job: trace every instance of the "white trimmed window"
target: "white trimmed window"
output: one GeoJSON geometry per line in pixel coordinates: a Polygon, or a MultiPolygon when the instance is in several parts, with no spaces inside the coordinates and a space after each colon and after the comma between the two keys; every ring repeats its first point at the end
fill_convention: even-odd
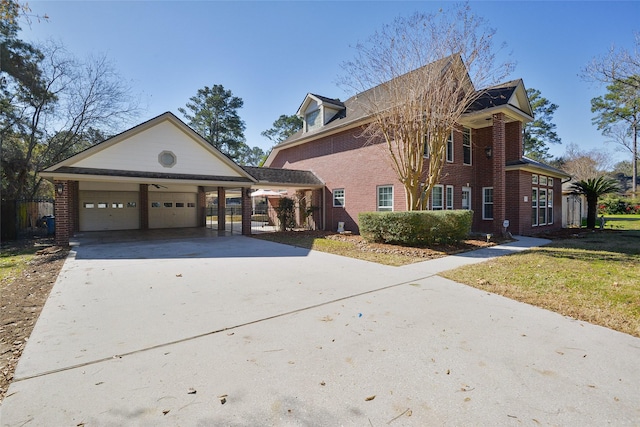
{"type": "Polygon", "coordinates": [[[454,162],[454,145],[453,132],[452,130],[446,142],[446,161],[450,163],[454,162]]]}
{"type": "Polygon", "coordinates": [[[454,205],[454,200],[453,202],[454,196],[454,186],[448,185],[446,187],[446,209],[448,210],[452,210],[454,205]]]}
{"type": "Polygon", "coordinates": [[[463,187],[462,190],[462,209],[469,210],[471,209],[471,188],[469,187],[463,187]]]}
{"type": "Polygon", "coordinates": [[[547,205],[547,190],[539,187],[538,192],[538,225],[545,225],[547,222],[547,210],[545,209],[547,205]]]}
{"type": "Polygon", "coordinates": [[[493,220],[493,187],[483,187],[483,213],[482,220],[493,220]]]}
{"type": "Polygon", "coordinates": [[[548,192],[548,196],[547,205],[548,206],[547,221],[548,224],[553,224],[553,190],[549,188],[548,192]]]}
{"type": "Polygon", "coordinates": [[[538,189],[533,187],[532,191],[532,195],[531,199],[532,205],[532,226],[537,226],[538,224],[538,189]]]}
{"type": "Polygon", "coordinates": [[[377,189],[377,211],[393,211],[393,186],[378,186],[377,189]]]}
{"type": "Polygon", "coordinates": [[[334,189],[333,192],[333,207],[344,207],[345,205],[345,193],[344,189],[334,189]]]}
{"type": "Polygon", "coordinates": [[[444,194],[443,193],[443,186],[441,185],[435,185],[433,189],[432,190],[431,198],[432,206],[432,210],[443,210],[444,206],[443,201],[444,194]]]}
{"type": "Polygon", "coordinates": [[[321,122],[320,109],[318,109],[311,112],[307,113],[305,118],[306,130],[307,132],[320,127],[321,126],[321,122]]]}
{"type": "Polygon", "coordinates": [[[463,130],[463,165],[472,165],[472,160],[471,137],[471,129],[464,127],[463,130]]]}

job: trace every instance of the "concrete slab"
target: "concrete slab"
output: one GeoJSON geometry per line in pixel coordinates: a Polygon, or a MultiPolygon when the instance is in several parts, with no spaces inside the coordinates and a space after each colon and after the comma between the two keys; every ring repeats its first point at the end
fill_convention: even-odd
{"type": "Polygon", "coordinates": [[[640,418],[640,392],[635,384],[640,374],[640,340],[424,273],[418,265],[396,268],[240,237],[142,244],[80,245],[75,257],[68,260],[28,344],[0,413],[0,425],[388,425],[601,425],[637,425],[640,418]]]}

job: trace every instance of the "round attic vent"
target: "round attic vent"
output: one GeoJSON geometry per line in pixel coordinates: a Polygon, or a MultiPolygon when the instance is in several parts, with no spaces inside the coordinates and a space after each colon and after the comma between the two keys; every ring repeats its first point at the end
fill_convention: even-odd
{"type": "Polygon", "coordinates": [[[158,156],[158,160],[160,164],[164,167],[170,168],[174,166],[177,162],[177,160],[176,156],[173,152],[169,151],[162,151],[158,156]]]}

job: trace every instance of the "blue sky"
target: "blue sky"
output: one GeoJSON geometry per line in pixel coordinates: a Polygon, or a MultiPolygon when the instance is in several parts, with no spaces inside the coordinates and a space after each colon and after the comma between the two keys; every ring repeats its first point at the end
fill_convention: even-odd
{"type": "MultiPolygon", "coordinates": [[[[145,108],[140,117],[140,123],[169,110],[182,118],[178,111],[201,87],[221,84],[243,99],[244,107],[238,112],[246,124],[245,136],[249,145],[269,150],[271,142],[260,135],[282,114],[294,114],[307,92],[344,99],[349,96],[335,84],[343,72],[340,64],[355,56],[354,45],[397,16],[452,6],[450,2],[322,1],[288,2],[256,1],[29,1],[33,13],[50,16],[48,21],[23,25],[22,38],[32,41],[58,40],[75,56],[106,54],[123,77],[142,98],[145,108]]],[[[518,65],[510,78],[522,78],[526,86],[540,90],[543,96],[559,106],[554,121],[563,144],[551,148],[552,155],[561,155],[569,143],[576,143],[586,149],[607,150],[615,160],[626,160],[629,156],[604,143],[604,139],[591,123],[590,99],[604,93],[604,88],[582,81],[578,75],[593,57],[606,53],[612,44],[629,49],[633,47],[634,32],[640,32],[640,2],[555,2],[549,1],[505,2],[470,1],[473,10],[488,20],[497,31],[497,40],[507,44],[504,54],[509,53],[518,65]]]]}

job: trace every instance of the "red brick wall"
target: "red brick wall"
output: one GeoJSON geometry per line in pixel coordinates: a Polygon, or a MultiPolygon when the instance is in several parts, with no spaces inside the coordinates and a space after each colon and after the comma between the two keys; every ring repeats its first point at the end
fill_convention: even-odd
{"type": "Polygon", "coordinates": [[[206,193],[204,187],[200,186],[198,188],[197,203],[197,207],[198,215],[197,222],[198,226],[202,227],[206,226],[206,193]]]}
{"type": "MultiPolygon", "coordinates": [[[[377,210],[377,187],[383,185],[392,185],[394,190],[394,211],[406,211],[406,200],[404,188],[397,178],[389,159],[385,143],[369,144],[361,135],[363,129],[353,129],[312,142],[280,151],[270,166],[312,171],[325,181],[324,198],[325,223],[318,226],[327,230],[336,230],[339,222],[344,222],[346,229],[358,233],[357,213],[377,210]],[[332,190],[345,188],[345,207],[333,207],[332,190]]],[[[513,215],[519,215],[510,208],[508,216],[506,209],[511,202],[521,199],[523,189],[519,188],[507,194],[505,187],[509,182],[504,175],[495,180],[497,174],[504,174],[504,166],[507,160],[519,159],[522,148],[522,127],[519,122],[504,123],[504,114],[496,115],[495,123],[503,123],[499,128],[489,127],[472,130],[472,165],[464,165],[461,127],[454,132],[454,163],[444,163],[440,184],[454,186],[454,209],[461,209],[462,186],[472,187],[471,207],[474,211],[473,231],[497,233],[501,231],[503,220],[513,215]],[[482,187],[494,187],[494,220],[482,220],[482,187]],[[486,158],[485,147],[492,147],[492,158],[486,158]],[[495,139],[502,140],[501,144],[494,144],[495,139]]],[[[530,216],[530,203],[522,211],[530,216]]],[[[425,159],[425,176],[428,171],[428,160],[425,159]]],[[[515,221],[520,228],[520,218],[515,221]]],[[[291,196],[296,191],[290,191],[291,196]]]]}
{"type": "Polygon", "coordinates": [[[506,151],[506,161],[516,161],[522,158],[523,154],[523,142],[522,123],[520,122],[505,123],[506,151]]]}
{"type": "Polygon", "coordinates": [[[242,188],[241,205],[242,203],[242,235],[251,235],[251,224],[252,204],[252,200],[250,196],[250,188],[242,188]]]}
{"type": "Polygon", "coordinates": [[[149,205],[148,188],[148,184],[139,184],[139,200],[140,206],[139,211],[140,219],[140,229],[145,230],[149,229],[149,205]]]}
{"type": "Polygon", "coordinates": [[[65,246],[69,246],[69,240],[72,228],[71,227],[69,203],[71,199],[69,189],[69,181],[58,181],[54,181],[54,186],[57,189],[58,184],[62,184],[63,188],[62,194],[59,194],[56,189],[55,196],[56,196],[54,205],[55,217],[55,239],[56,245],[65,246]]]}
{"type": "Polygon", "coordinates": [[[218,219],[218,231],[224,231],[226,227],[226,192],[224,187],[218,187],[217,196],[218,194],[218,213],[217,211],[218,219]]]}

